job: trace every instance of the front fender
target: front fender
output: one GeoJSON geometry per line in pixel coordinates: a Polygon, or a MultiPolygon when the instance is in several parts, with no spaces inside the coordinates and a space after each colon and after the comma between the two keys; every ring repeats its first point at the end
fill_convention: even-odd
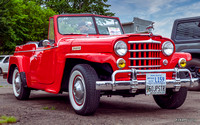
{"type": "Polygon", "coordinates": [[[190,53],[180,52],[175,52],[172,57],[170,63],[171,66],[174,67],[177,65],[180,58],[185,58],[187,62],[188,61],[192,60],[192,57],[190,53]]]}
{"type": "Polygon", "coordinates": [[[114,56],[112,54],[108,53],[69,53],[71,54],[66,54],[65,57],[68,58],[74,58],[86,60],[91,62],[104,63],[108,63],[112,66],[113,70],[116,70],[117,68],[116,64],[116,60],[114,56]]]}

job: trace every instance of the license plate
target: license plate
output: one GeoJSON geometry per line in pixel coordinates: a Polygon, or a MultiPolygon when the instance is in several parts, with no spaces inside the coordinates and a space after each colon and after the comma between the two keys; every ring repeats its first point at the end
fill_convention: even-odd
{"type": "Polygon", "coordinates": [[[161,95],[166,94],[166,74],[164,73],[147,73],[146,76],[146,94],[149,95],[161,95]]]}

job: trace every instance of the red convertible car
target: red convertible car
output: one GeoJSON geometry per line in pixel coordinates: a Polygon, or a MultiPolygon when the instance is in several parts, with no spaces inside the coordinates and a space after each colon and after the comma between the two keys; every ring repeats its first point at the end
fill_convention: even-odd
{"type": "Polygon", "coordinates": [[[109,96],[114,95],[120,95],[126,97],[132,97],[139,94],[153,95],[155,101],[161,108],[170,109],[174,109],[180,107],[185,101],[187,93],[187,88],[197,84],[198,79],[192,77],[190,71],[184,68],[187,61],[191,60],[191,55],[188,53],[175,52],[175,47],[174,43],[171,39],[165,38],[159,35],[155,35],[151,33],[125,34],[118,18],[91,14],[67,14],[63,15],[57,15],[50,17],[49,24],[48,39],[42,40],[38,42],[32,42],[22,45],[16,47],[14,55],[10,57],[8,77],[8,82],[13,85],[13,89],[15,97],[20,100],[28,99],[30,94],[31,90],[43,90],[47,92],[56,94],[68,91],[71,104],[76,113],[82,115],[89,115],[94,113],[98,106],[101,96],[105,95],[109,96]],[[186,72],[190,77],[185,77],[186,72]]]}

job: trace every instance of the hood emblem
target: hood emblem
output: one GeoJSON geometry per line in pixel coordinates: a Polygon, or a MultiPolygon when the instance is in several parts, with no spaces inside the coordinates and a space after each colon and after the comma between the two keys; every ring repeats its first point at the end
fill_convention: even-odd
{"type": "Polygon", "coordinates": [[[154,24],[153,26],[154,22],[153,22],[148,26],[147,26],[146,30],[148,31],[149,35],[153,35],[153,33],[152,33],[154,29],[154,24]]]}

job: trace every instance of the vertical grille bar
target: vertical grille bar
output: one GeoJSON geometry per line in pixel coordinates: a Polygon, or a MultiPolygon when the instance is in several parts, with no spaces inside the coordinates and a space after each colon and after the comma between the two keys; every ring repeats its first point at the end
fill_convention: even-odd
{"type": "MultiPolygon", "coordinates": [[[[146,50],[146,46],[147,44],[145,42],[144,46],[144,50],[146,50]]],[[[147,65],[147,61],[145,59],[144,61],[144,65],[147,65]]],[[[146,59],[147,52],[144,52],[144,56],[146,59]]],[[[144,69],[146,69],[145,67],[144,69]]]]}
{"type": "MultiPolygon", "coordinates": [[[[134,55],[133,57],[136,58],[136,52],[134,52],[133,56],[134,55]]],[[[136,45],[135,43],[133,48],[135,49],[133,50],[136,50],[136,45]]],[[[134,60],[134,67],[136,64],[136,60],[134,60]]]]}
{"type": "MultiPolygon", "coordinates": [[[[152,49],[151,44],[147,44],[149,45],[149,49],[152,49]]],[[[153,60],[149,60],[149,65],[153,64],[150,62],[153,60]]],[[[149,52],[149,57],[151,57],[151,52],[149,52]]]]}
{"type": "MultiPolygon", "coordinates": [[[[138,47],[139,50],[141,50],[141,44],[139,44],[138,47]]],[[[139,58],[141,58],[141,52],[139,52],[138,55],[139,58]]],[[[139,60],[139,66],[141,66],[141,60],[139,60]]],[[[140,67],[139,69],[141,69],[140,67]]]]}

